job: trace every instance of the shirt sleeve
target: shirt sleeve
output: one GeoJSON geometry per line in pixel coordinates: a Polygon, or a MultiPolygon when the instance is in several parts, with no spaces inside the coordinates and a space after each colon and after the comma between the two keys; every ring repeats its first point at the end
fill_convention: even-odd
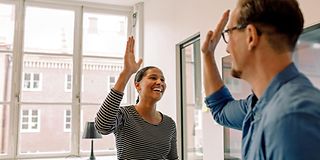
{"type": "Polygon", "coordinates": [[[171,141],[171,149],[168,155],[168,159],[172,160],[176,160],[178,159],[177,148],[177,142],[176,127],[175,123],[173,123],[174,127],[174,130],[173,137],[171,141]]]}
{"type": "Polygon", "coordinates": [[[319,159],[320,155],[319,149],[320,135],[320,125],[319,116],[315,116],[315,114],[309,113],[303,113],[292,113],[284,115],[279,121],[272,123],[265,127],[264,136],[265,134],[264,141],[266,142],[265,153],[268,159],[274,160],[278,159],[287,160],[308,160],[319,159]]]}
{"type": "Polygon", "coordinates": [[[210,110],[215,121],[220,124],[224,126],[240,130],[242,129],[242,124],[247,112],[248,108],[248,100],[250,100],[252,96],[251,94],[247,99],[239,100],[234,100],[229,91],[224,85],[222,88],[205,98],[205,102],[207,106],[210,110]]]}
{"type": "Polygon", "coordinates": [[[123,97],[123,93],[118,92],[112,89],[111,89],[110,93],[107,96],[100,108],[96,116],[95,121],[95,126],[98,132],[105,135],[109,134],[113,132],[120,126],[124,124],[124,117],[119,107],[122,99],[123,97]]]}

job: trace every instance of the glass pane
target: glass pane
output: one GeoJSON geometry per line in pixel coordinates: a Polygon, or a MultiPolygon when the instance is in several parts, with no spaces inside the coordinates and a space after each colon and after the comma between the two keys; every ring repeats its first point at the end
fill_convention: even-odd
{"type": "MultiPolygon", "coordinates": [[[[110,78],[108,77],[117,77],[122,69],[123,67],[123,60],[107,58],[84,58],[83,61],[83,88],[81,94],[82,98],[82,103],[94,103],[101,104],[104,100],[105,99],[107,94],[110,90],[110,81],[109,83],[110,78]]],[[[123,105],[127,104],[127,97],[130,97],[128,90],[126,88],[124,98],[122,102],[122,106],[123,105]]]]}
{"type": "MultiPolygon", "coordinates": [[[[227,56],[222,58],[222,76],[225,84],[235,99],[242,99],[247,97],[251,92],[250,86],[245,81],[238,79],[232,77],[231,72],[231,56],[227,56]]],[[[224,149],[225,159],[241,159],[241,150],[242,132],[238,130],[228,128],[224,128],[224,149]]]]}
{"type": "Polygon", "coordinates": [[[294,61],[299,70],[306,75],[313,84],[316,87],[320,89],[320,69],[319,71],[320,65],[320,33],[319,35],[320,28],[320,24],[316,24],[316,25],[310,27],[304,30],[307,30],[307,32],[305,31],[299,38],[298,44],[293,55],[294,61]]]}
{"type": "Polygon", "coordinates": [[[27,105],[22,105],[21,108],[22,111],[28,110],[37,114],[33,115],[30,114],[27,116],[30,120],[32,117],[32,121],[29,121],[29,125],[22,125],[20,129],[19,138],[19,153],[22,154],[47,153],[70,152],[71,132],[64,132],[64,118],[65,110],[68,109],[70,110],[71,107],[67,105],[36,105],[38,104],[31,105],[27,105]]]}
{"type": "Polygon", "coordinates": [[[203,158],[203,147],[202,136],[203,138],[202,131],[202,108],[196,104],[196,89],[201,89],[195,87],[196,80],[195,77],[195,67],[194,54],[198,54],[199,53],[194,53],[194,45],[190,45],[184,48],[183,49],[184,57],[183,61],[185,70],[185,89],[186,98],[185,96],[186,104],[186,121],[187,127],[186,125],[187,131],[187,159],[193,160],[194,159],[199,159],[199,160],[203,158]]]}
{"type": "Polygon", "coordinates": [[[112,15],[106,14],[88,13],[84,13],[83,40],[83,49],[84,55],[104,56],[113,57],[123,57],[127,38],[127,16],[112,15]]]}
{"type": "Polygon", "coordinates": [[[24,51],[29,52],[34,52],[57,53],[65,53],[72,54],[73,52],[74,23],[74,12],[72,11],[57,9],[52,9],[36,7],[26,6],[25,28],[24,51]]]}
{"type": "MultiPolygon", "coordinates": [[[[96,153],[99,152],[106,152],[111,155],[116,155],[116,148],[114,134],[110,134],[108,135],[104,135],[103,134],[102,139],[94,139],[94,150],[96,153]]],[[[82,118],[83,120],[81,129],[81,135],[83,134],[83,130],[86,122],[90,121],[94,121],[94,117],[95,117],[97,112],[100,107],[100,105],[83,105],[82,108],[82,113],[85,113],[82,118]]],[[[86,152],[90,151],[90,147],[91,140],[89,139],[81,139],[81,143],[80,150],[86,152]]]]}
{"type": "Polygon", "coordinates": [[[0,52],[0,102],[9,102],[10,100],[11,95],[12,73],[12,55],[13,54],[9,53],[0,52]]]}
{"type": "Polygon", "coordinates": [[[10,112],[10,105],[8,104],[0,104],[0,137],[1,137],[0,142],[0,155],[9,153],[8,152],[8,150],[9,130],[10,112]]]}
{"type": "Polygon", "coordinates": [[[0,31],[0,50],[11,51],[12,51],[13,42],[14,32],[15,13],[15,9],[13,5],[7,4],[1,4],[0,2],[0,20],[1,24],[0,31]]]}
{"type": "MultiPolygon", "coordinates": [[[[23,71],[26,74],[32,74],[31,78],[32,84],[29,88],[24,88],[22,91],[22,102],[48,102],[52,103],[61,102],[72,102],[72,96],[71,92],[65,90],[65,74],[72,74],[72,58],[71,56],[35,55],[24,54],[23,71]],[[38,79],[33,79],[36,77],[38,79]]],[[[21,84],[26,84],[26,80],[21,84]]]]}
{"type": "MultiPolygon", "coordinates": [[[[0,155],[4,155],[8,153],[9,132],[10,112],[10,99],[11,95],[12,75],[12,53],[0,52],[0,155]]],[[[4,5],[0,4],[0,20],[2,24],[3,13],[6,10],[2,10],[4,5]]],[[[0,27],[0,36],[1,36],[2,36],[3,30],[1,30],[7,27],[6,25],[0,27]]],[[[1,37],[0,38],[0,50],[2,50],[2,44],[1,37]]],[[[11,40],[10,42],[10,46],[12,44],[11,40]]],[[[8,32],[10,31],[5,31],[8,32]]]]}

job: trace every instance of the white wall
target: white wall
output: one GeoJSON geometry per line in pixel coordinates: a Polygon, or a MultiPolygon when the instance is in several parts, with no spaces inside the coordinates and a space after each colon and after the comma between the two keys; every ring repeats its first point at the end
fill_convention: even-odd
{"type": "MultiPolygon", "coordinates": [[[[230,0],[226,1],[218,0],[145,0],[144,5],[144,36],[144,65],[155,65],[161,68],[165,76],[166,76],[167,88],[165,95],[158,105],[158,109],[172,117],[176,116],[176,77],[176,56],[175,45],[194,34],[200,32],[201,42],[203,42],[205,35],[209,29],[213,29],[224,11],[228,9],[233,9],[236,4],[237,0],[230,0]]],[[[223,132],[222,127],[215,125],[212,121],[211,115],[208,111],[204,117],[204,159],[213,160],[219,160],[223,159],[223,132]]],[[[305,26],[309,26],[318,22],[320,22],[320,15],[318,9],[320,5],[320,1],[310,0],[300,0],[300,5],[305,17],[305,26]]],[[[224,42],[217,47],[216,57],[219,61],[218,66],[221,66],[221,57],[226,55],[224,42]]]]}

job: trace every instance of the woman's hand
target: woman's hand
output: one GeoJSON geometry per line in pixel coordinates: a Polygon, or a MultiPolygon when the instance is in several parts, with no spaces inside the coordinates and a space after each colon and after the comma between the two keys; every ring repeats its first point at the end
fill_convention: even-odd
{"type": "Polygon", "coordinates": [[[140,58],[137,63],[135,60],[134,49],[134,45],[135,41],[133,37],[131,36],[130,36],[127,42],[126,49],[124,57],[124,67],[123,71],[129,74],[130,75],[134,74],[140,67],[142,63],[142,59],[140,58]]]}
{"type": "Polygon", "coordinates": [[[134,49],[134,38],[131,36],[130,36],[127,42],[126,49],[124,57],[124,67],[118,78],[117,82],[115,84],[113,89],[119,92],[123,92],[127,83],[132,75],[133,74],[139,69],[141,64],[142,64],[142,59],[140,58],[137,63],[135,60],[134,49]]]}

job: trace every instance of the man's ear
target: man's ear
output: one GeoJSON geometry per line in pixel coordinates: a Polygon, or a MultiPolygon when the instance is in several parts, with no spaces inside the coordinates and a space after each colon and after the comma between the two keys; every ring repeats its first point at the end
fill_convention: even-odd
{"type": "Polygon", "coordinates": [[[250,50],[254,49],[257,45],[259,41],[259,37],[260,38],[258,34],[257,28],[254,25],[250,24],[246,27],[247,40],[248,48],[248,50],[250,50]]]}

